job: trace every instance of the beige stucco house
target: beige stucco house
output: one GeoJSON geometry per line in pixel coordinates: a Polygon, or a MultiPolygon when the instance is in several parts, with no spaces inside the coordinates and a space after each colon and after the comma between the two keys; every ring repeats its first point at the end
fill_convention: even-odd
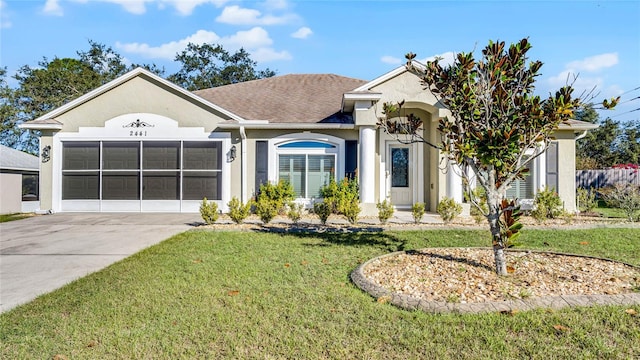
{"type": "MultiPolygon", "coordinates": [[[[405,107],[423,120],[423,136],[436,142],[438,119],[447,114],[432,95],[422,89],[417,77],[402,66],[369,82],[330,74],[287,75],[190,92],[141,68],[135,70],[23,126],[41,131],[41,149],[49,147],[51,160],[40,165],[40,210],[65,211],[129,211],[196,212],[203,197],[217,201],[224,212],[232,196],[248,201],[263,182],[284,179],[292,183],[301,202],[309,203],[318,199],[320,187],[331,179],[356,175],[360,184],[360,198],[364,214],[376,213],[376,202],[388,199],[399,208],[407,208],[417,202],[424,202],[432,212],[441,198],[447,195],[463,203],[461,177],[444,167],[440,151],[419,143],[407,145],[400,143],[377,128],[383,102],[405,100],[405,107]]],[[[575,139],[594,125],[575,122],[557,129],[552,147],[534,161],[531,176],[515,185],[509,193],[520,200],[533,198],[535,190],[547,186],[557,188],[567,210],[575,211],[575,139]]]]}
{"type": "Polygon", "coordinates": [[[38,187],[39,158],[27,153],[1,145],[0,146],[0,214],[27,212],[31,212],[35,211],[39,208],[38,187]]]}

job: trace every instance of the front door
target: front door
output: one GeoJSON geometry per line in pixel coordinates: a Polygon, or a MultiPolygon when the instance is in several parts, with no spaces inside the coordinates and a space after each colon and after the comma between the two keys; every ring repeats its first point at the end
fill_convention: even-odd
{"type": "Polygon", "coordinates": [[[411,207],[413,202],[412,193],[413,195],[412,186],[412,171],[413,173],[410,145],[390,145],[389,148],[390,180],[390,196],[392,204],[399,207],[411,207]]]}

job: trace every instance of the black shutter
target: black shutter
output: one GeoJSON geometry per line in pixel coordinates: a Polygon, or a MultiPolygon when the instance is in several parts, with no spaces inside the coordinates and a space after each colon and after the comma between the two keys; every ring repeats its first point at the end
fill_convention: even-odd
{"type": "Polygon", "coordinates": [[[256,141],[255,167],[255,193],[257,194],[260,188],[260,185],[268,181],[268,141],[256,141]]]}
{"type": "Polygon", "coordinates": [[[549,189],[555,189],[557,192],[558,186],[558,146],[557,142],[551,141],[546,151],[546,184],[549,189]]]}
{"type": "Polygon", "coordinates": [[[357,153],[358,145],[356,140],[345,140],[345,172],[344,176],[348,178],[355,178],[357,169],[357,153]]]}

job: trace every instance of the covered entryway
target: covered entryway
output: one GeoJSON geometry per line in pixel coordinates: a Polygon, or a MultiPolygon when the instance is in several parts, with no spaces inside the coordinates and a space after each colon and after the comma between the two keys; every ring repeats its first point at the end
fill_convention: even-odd
{"type": "Polygon", "coordinates": [[[422,186],[424,175],[424,158],[421,152],[423,148],[423,144],[405,144],[393,139],[388,138],[382,141],[381,148],[382,171],[384,178],[384,193],[381,198],[390,200],[395,207],[401,209],[407,209],[417,202],[424,202],[424,192],[422,186]]]}

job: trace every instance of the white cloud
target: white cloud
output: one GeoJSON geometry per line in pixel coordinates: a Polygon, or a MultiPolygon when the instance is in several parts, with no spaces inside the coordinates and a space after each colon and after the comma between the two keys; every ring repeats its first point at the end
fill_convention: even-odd
{"type": "Polygon", "coordinates": [[[10,21],[7,9],[7,5],[5,1],[4,0],[0,0],[0,29],[5,28],[9,28],[12,26],[12,22],[10,21]]]}
{"type": "MultiPolygon", "coordinates": [[[[111,4],[120,5],[126,11],[133,14],[140,15],[146,13],[147,8],[147,4],[157,4],[158,8],[162,10],[169,6],[173,7],[179,14],[184,16],[191,15],[196,7],[205,4],[212,4],[217,7],[219,7],[231,0],[92,0],[111,4]]],[[[47,0],[45,5],[44,12],[53,15],[63,15],[63,10],[59,4],[60,0],[47,0]]],[[[84,4],[89,3],[89,0],[73,0],[74,2],[84,4]]]]}
{"type": "Polygon", "coordinates": [[[59,16],[63,16],[63,10],[59,3],[59,0],[47,0],[45,3],[43,10],[44,13],[50,15],[59,16]]]}
{"type": "Polygon", "coordinates": [[[301,27],[295,32],[290,35],[294,38],[301,39],[305,39],[313,33],[311,29],[307,27],[301,27]]]}
{"type": "Polygon", "coordinates": [[[251,53],[251,58],[257,62],[268,62],[278,60],[291,60],[292,58],[290,54],[286,51],[282,51],[278,52],[271,48],[260,48],[249,52],[251,53]]]}
{"type": "Polygon", "coordinates": [[[297,16],[293,14],[285,14],[281,16],[268,15],[264,15],[258,10],[254,9],[242,8],[237,5],[234,5],[225,7],[220,15],[216,19],[217,22],[234,25],[272,25],[285,24],[297,19],[297,16]]]}
{"type": "Polygon", "coordinates": [[[177,11],[182,15],[191,15],[193,11],[197,6],[209,3],[219,7],[223,5],[230,0],[160,0],[158,4],[164,6],[164,3],[168,3],[174,6],[177,11]]]}
{"type": "Polygon", "coordinates": [[[125,43],[117,42],[116,47],[128,53],[138,54],[148,58],[155,58],[173,60],[176,54],[184,50],[189,43],[199,44],[210,43],[214,43],[222,45],[226,50],[232,52],[244,47],[252,55],[252,59],[259,62],[264,62],[278,60],[287,60],[291,59],[291,55],[285,51],[278,52],[271,47],[273,41],[266,30],[260,27],[255,27],[246,31],[239,31],[231,36],[220,37],[216,33],[204,30],[199,30],[194,34],[182,39],[176,41],[172,41],[155,47],[145,43],[125,43]]]}
{"type": "Polygon", "coordinates": [[[289,3],[285,0],[266,0],[264,4],[265,8],[272,10],[281,10],[286,9],[289,7],[289,3]]]}
{"type": "Polygon", "coordinates": [[[402,60],[399,58],[391,56],[386,55],[381,57],[380,61],[384,63],[394,65],[398,65],[402,64],[402,60]]]}
{"type": "Polygon", "coordinates": [[[435,60],[436,58],[440,58],[439,64],[443,67],[449,66],[454,64],[456,57],[456,53],[451,51],[429,57],[418,61],[424,64],[426,64],[426,62],[435,60]]]}
{"type": "Polygon", "coordinates": [[[608,68],[618,64],[618,53],[605,53],[603,54],[597,55],[585,58],[581,60],[572,61],[566,65],[566,69],[569,69],[577,72],[580,71],[594,72],[604,68],[608,68]]]}
{"type": "Polygon", "coordinates": [[[266,30],[260,27],[255,27],[247,31],[239,31],[235,34],[231,36],[222,38],[219,42],[226,48],[228,47],[234,49],[242,47],[249,49],[256,49],[262,47],[271,45],[273,41],[266,30]]]}
{"type": "Polygon", "coordinates": [[[187,44],[192,43],[196,44],[211,43],[216,43],[221,38],[213,32],[203,30],[199,30],[194,34],[181,40],[173,41],[154,47],[144,43],[123,43],[117,42],[116,47],[126,52],[131,53],[139,54],[149,58],[174,59],[176,54],[186,48],[187,44]]]}
{"type": "MultiPolygon", "coordinates": [[[[579,96],[583,93],[587,93],[595,90],[597,92],[603,87],[605,82],[603,78],[599,76],[594,76],[584,75],[584,73],[593,73],[605,68],[609,68],[618,64],[618,53],[604,53],[579,60],[571,61],[565,65],[565,69],[555,76],[552,76],[547,79],[548,84],[553,88],[558,88],[567,85],[571,85],[575,90],[574,95],[579,96]]],[[[609,85],[609,87],[617,85],[609,85]]]]}
{"type": "Polygon", "coordinates": [[[549,77],[547,81],[552,88],[556,89],[566,85],[571,85],[575,90],[574,95],[579,96],[583,92],[588,92],[595,88],[601,88],[604,82],[602,78],[600,77],[577,76],[577,73],[570,68],[559,73],[558,75],[549,77]]]}

